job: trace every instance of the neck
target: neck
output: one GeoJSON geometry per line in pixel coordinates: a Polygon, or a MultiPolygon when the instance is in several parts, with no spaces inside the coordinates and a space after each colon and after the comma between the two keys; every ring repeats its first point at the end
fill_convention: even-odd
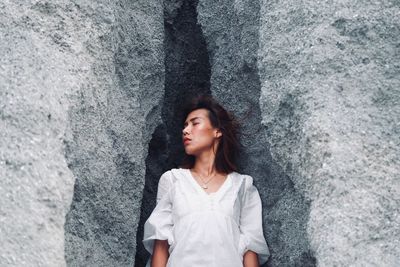
{"type": "Polygon", "coordinates": [[[196,173],[199,173],[208,176],[215,174],[216,170],[214,166],[215,156],[215,155],[212,150],[210,150],[199,154],[196,158],[195,163],[193,168],[196,173]]]}

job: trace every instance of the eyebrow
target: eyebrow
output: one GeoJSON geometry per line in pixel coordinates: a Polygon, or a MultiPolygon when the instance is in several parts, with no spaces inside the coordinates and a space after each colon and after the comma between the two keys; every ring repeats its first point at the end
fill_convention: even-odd
{"type": "MultiPolygon", "coordinates": [[[[196,119],[203,119],[200,117],[195,117],[191,119],[190,120],[190,121],[194,121],[196,119]]],[[[186,122],[183,124],[185,125],[188,123],[186,122]]]]}

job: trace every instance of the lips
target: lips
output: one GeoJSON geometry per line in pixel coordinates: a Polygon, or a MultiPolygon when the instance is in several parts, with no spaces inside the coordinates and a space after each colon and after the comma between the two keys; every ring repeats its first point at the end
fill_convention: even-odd
{"type": "Polygon", "coordinates": [[[183,143],[185,144],[191,141],[192,140],[188,138],[184,138],[183,143]]]}

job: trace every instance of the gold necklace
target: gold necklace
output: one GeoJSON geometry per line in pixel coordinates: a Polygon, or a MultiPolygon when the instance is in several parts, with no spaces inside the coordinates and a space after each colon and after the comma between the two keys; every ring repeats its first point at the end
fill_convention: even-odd
{"type": "Polygon", "coordinates": [[[197,176],[201,179],[203,183],[202,188],[204,189],[208,189],[207,183],[208,184],[215,176],[215,174],[206,182],[205,183],[201,176],[197,174],[197,176]]]}

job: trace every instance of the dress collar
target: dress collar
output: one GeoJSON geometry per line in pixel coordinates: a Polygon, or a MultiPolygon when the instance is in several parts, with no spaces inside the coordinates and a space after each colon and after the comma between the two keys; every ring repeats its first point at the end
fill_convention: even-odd
{"type": "Polygon", "coordinates": [[[196,181],[191,172],[190,169],[187,169],[179,168],[182,172],[186,178],[196,189],[199,193],[205,197],[210,198],[210,197],[221,198],[221,196],[225,193],[228,188],[232,186],[232,177],[233,173],[232,172],[228,174],[225,180],[218,190],[216,191],[211,195],[205,191],[204,190],[198,182],[196,181]]]}

